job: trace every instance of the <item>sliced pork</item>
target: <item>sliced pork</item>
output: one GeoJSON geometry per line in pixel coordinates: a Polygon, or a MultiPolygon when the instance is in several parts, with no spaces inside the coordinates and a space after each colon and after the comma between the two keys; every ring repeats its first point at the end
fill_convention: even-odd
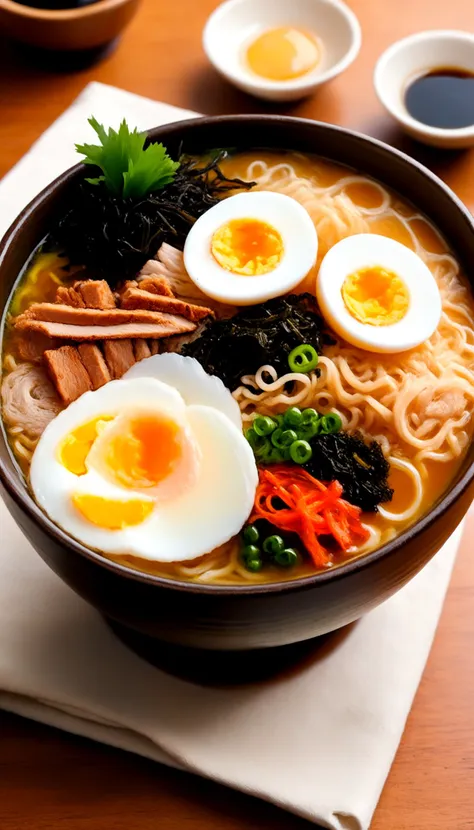
{"type": "Polygon", "coordinates": [[[46,322],[68,324],[79,326],[112,326],[131,323],[138,324],[155,324],[159,326],[165,324],[174,324],[178,333],[184,325],[183,331],[193,330],[194,326],[188,321],[179,316],[171,315],[153,311],[143,310],[132,310],[117,308],[102,310],[87,308],[81,309],[53,303],[34,303],[14,321],[15,326],[20,326],[26,320],[36,320],[46,322]]]}
{"type": "Polygon", "coordinates": [[[131,339],[124,339],[122,340],[111,340],[105,341],[103,345],[105,358],[111,377],[118,380],[135,362],[135,358],[131,339]]]}
{"type": "Polygon", "coordinates": [[[145,276],[140,279],[138,283],[134,282],[129,285],[131,287],[139,285],[140,288],[151,293],[171,297],[175,297],[167,278],[163,276],[145,276]]]}
{"type": "Polygon", "coordinates": [[[73,307],[82,308],[86,307],[85,302],[80,292],[73,286],[68,287],[64,286],[60,286],[57,290],[56,295],[55,302],[73,307]]]}
{"type": "Polygon", "coordinates": [[[193,322],[197,322],[209,315],[214,316],[214,312],[208,307],[191,304],[177,298],[161,295],[144,290],[140,287],[132,287],[127,288],[120,296],[120,307],[126,309],[139,309],[176,314],[180,315],[193,322]]]}
{"type": "Polygon", "coordinates": [[[115,308],[115,298],[108,284],[105,280],[88,280],[74,284],[77,290],[79,291],[87,308],[100,309],[105,310],[115,308]]]}
{"type": "Polygon", "coordinates": [[[66,405],[77,399],[80,395],[93,388],[90,378],[81,360],[78,350],[74,347],[68,345],[52,350],[47,350],[44,354],[44,360],[48,371],[62,401],[66,405]]]}
{"type": "Polygon", "coordinates": [[[29,334],[18,333],[18,336],[15,340],[15,347],[19,357],[24,361],[41,364],[43,361],[43,355],[45,350],[55,348],[58,344],[49,336],[39,333],[27,333],[29,334]]]}
{"type": "Polygon", "coordinates": [[[92,343],[83,343],[78,346],[78,352],[82,362],[85,367],[90,379],[92,386],[94,390],[101,387],[111,380],[111,375],[99,347],[92,343]]]}
{"type": "Polygon", "coordinates": [[[133,342],[134,355],[137,362],[150,356],[151,356],[150,348],[146,340],[142,339],[134,339],[133,342]]]}
{"type": "Polygon", "coordinates": [[[24,319],[18,324],[23,332],[40,332],[54,338],[79,342],[92,342],[110,339],[139,338],[165,338],[169,336],[194,331],[197,326],[193,323],[177,317],[162,315],[164,323],[126,323],[119,325],[99,326],[71,325],[31,319],[24,319]]]}

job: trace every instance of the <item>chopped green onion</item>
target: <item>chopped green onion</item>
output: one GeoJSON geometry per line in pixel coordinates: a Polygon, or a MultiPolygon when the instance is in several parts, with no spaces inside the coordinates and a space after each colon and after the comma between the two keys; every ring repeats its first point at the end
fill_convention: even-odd
{"type": "Polygon", "coordinates": [[[279,449],[275,447],[271,447],[259,460],[264,464],[279,463],[283,460],[283,453],[279,449]]]}
{"type": "Polygon", "coordinates": [[[340,431],[342,425],[342,421],[340,417],[337,413],[329,413],[328,415],[322,416],[321,420],[320,433],[323,434],[334,434],[340,431]]]}
{"type": "Polygon", "coordinates": [[[319,420],[319,415],[317,411],[312,408],[307,408],[302,411],[302,425],[305,426],[313,423],[319,420]]]}
{"type": "Polygon", "coordinates": [[[248,525],[243,531],[243,540],[246,545],[254,545],[258,541],[259,537],[259,531],[255,525],[248,525]]]}
{"type": "Polygon", "coordinates": [[[275,556],[284,549],[285,545],[283,538],[277,535],[271,535],[264,540],[262,548],[264,552],[272,556],[275,556]]]}
{"type": "Polygon", "coordinates": [[[248,545],[243,548],[242,552],[242,556],[244,560],[245,560],[247,564],[251,561],[260,559],[261,554],[260,550],[257,546],[253,545],[248,545]]]}
{"type": "Polygon", "coordinates": [[[284,425],[290,428],[297,429],[303,422],[303,415],[300,409],[296,407],[291,407],[284,413],[284,425]]]}
{"type": "Polygon", "coordinates": [[[290,567],[296,564],[298,560],[298,554],[296,550],[292,548],[285,548],[276,554],[275,555],[275,563],[282,567],[290,567]]]}
{"type": "Polygon", "coordinates": [[[291,445],[290,450],[290,454],[291,458],[295,463],[299,464],[303,464],[310,460],[312,456],[312,450],[310,445],[307,441],[303,440],[297,440],[291,445]]]}
{"type": "Polygon", "coordinates": [[[302,411],[302,421],[301,425],[298,429],[298,437],[303,440],[309,440],[320,432],[320,424],[321,420],[317,411],[311,408],[308,408],[302,411]]]}
{"type": "Polygon", "coordinates": [[[258,436],[266,436],[271,434],[277,427],[277,423],[271,417],[267,416],[258,416],[253,422],[253,428],[255,432],[258,436]]]}
{"type": "Polygon", "coordinates": [[[284,430],[279,428],[273,432],[270,439],[273,446],[279,449],[290,446],[298,437],[297,433],[293,430],[288,429],[284,430]]]}
{"type": "Polygon", "coordinates": [[[269,439],[265,437],[259,437],[260,441],[259,445],[253,447],[254,453],[257,459],[264,459],[270,451],[272,447],[269,439]]]}
{"type": "Polygon", "coordinates": [[[261,570],[263,566],[263,563],[261,559],[255,558],[256,559],[251,559],[246,562],[245,566],[249,571],[253,572],[257,572],[261,570]]]}
{"type": "Polygon", "coordinates": [[[307,373],[315,369],[318,363],[318,356],[316,350],[310,344],[302,344],[291,351],[288,357],[288,364],[291,371],[301,373],[307,373]]]}

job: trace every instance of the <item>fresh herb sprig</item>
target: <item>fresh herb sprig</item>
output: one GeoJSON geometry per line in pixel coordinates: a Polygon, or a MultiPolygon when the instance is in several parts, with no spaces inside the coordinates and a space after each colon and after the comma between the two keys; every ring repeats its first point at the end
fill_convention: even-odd
{"type": "Polygon", "coordinates": [[[172,182],[180,163],[173,161],[167,153],[163,144],[152,143],[145,147],[146,135],[135,129],[131,131],[124,119],[117,131],[112,128],[107,130],[92,116],[89,121],[100,141],[99,145],[90,144],[76,145],[76,150],[84,156],[83,163],[100,168],[102,175],[85,180],[91,184],[97,185],[103,182],[108,190],[113,196],[125,199],[140,199],[164,187],[172,182]]]}

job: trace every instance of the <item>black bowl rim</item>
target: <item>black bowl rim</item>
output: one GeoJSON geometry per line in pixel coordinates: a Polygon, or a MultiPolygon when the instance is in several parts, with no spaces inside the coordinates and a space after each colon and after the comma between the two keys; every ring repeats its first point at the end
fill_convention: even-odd
{"type": "MultiPolygon", "coordinates": [[[[285,581],[246,585],[208,585],[159,576],[143,572],[109,559],[76,541],[51,521],[36,504],[33,498],[25,488],[18,473],[11,474],[0,457],[0,482],[19,508],[48,535],[70,550],[123,577],[172,591],[224,597],[228,595],[256,596],[264,594],[290,593],[312,589],[329,581],[333,582],[364,571],[375,563],[394,555],[408,542],[412,541],[445,515],[474,480],[474,461],[455,485],[440,500],[433,509],[391,541],[369,553],[327,571],[285,581]]],[[[277,125],[282,123],[296,127],[311,124],[335,134],[349,135],[354,141],[375,147],[391,156],[396,156],[408,166],[414,168],[447,195],[474,234],[474,218],[453,191],[437,176],[415,159],[377,139],[337,125],[288,116],[242,114],[236,115],[200,117],[172,122],[148,131],[152,140],[164,140],[167,134],[175,132],[178,127],[209,126],[220,123],[258,125],[264,123],[277,125]]],[[[46,197],[53,196],[57,188],[75,177],[84,164],[80,163],[65,171],[42,190],[21,212],[6,232],[0,243],[0,267],[5,252],[23,223],[27,221],[46,197]]],[[[10,453],[2,422],[2,439],[10,453]]]]}

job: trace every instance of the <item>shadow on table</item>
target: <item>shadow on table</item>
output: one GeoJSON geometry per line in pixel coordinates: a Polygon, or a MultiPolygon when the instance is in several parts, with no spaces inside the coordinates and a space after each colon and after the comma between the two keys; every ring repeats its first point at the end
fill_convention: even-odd
{"type": "Polygon", "coordinates": [[[123,643],[141,657],[158,668],[185,680],[206,686],[221,687],[241,686],[245,684],[268,682],[297,673],[312,665],[325,659],[350,635],[356,623],[351,624],[331,633],[299,643],[277,647],[247,651],[219,651],[190,648],[158,641],[123,626],[112,620],[108,620],[109,625],[123,643]]]}

